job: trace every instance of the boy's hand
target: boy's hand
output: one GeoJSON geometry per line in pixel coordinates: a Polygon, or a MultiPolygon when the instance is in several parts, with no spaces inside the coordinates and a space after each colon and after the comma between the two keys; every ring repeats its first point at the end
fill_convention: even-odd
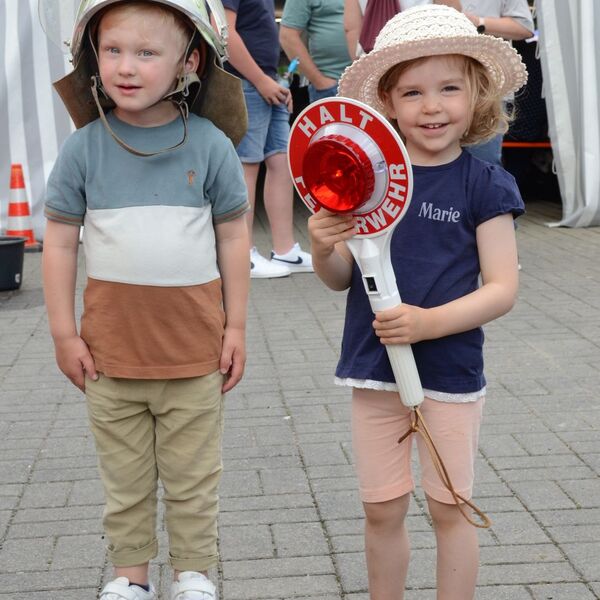
{"type": "Polygon", "coordinates": [[[245,338],[245,333],[242,329],[228,328],[226,327],[224,336],[220,362],[220,371],[226,378],[225,382],[222,388],[224,394],[234,388],[241,379],[243,375],[246,361],[245,338]]]}
{"type": "Polygon", "coordinates": [[[311,242],[311,249],[313,254],[317,254],[323,257],[330,255],[333,251],[336,244],[352,238],[355,234],[354,217],[350,214],[340,214],[332,213],[322,208],[308,219],[308,230],[311,242]]]}
{"type": "Polygon", "coordinates": [[[406,344],[415,343],[425,339],[429,339],[428,330],[428,325],[427,310],[416,306],[405,304],[400,304],[394,308],[376,313],[373,325],[376,334],[380,339],[381,343],[386,344],[406,344]]]}
{"type": "Polygon", "coordinates": [[[98,377],[95,367],[94,361],[87,345],[81,337],[77,336],[67,337],[69,338],[55,339],[55,351],[57,363],[60,369],[76,387],[85,393],[85,375],[96,381],[98,377]]]}

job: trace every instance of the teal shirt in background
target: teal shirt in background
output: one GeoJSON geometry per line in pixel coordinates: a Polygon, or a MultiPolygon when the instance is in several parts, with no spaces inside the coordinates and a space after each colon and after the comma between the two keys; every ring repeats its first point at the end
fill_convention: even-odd
{"type": "Polygon", "coordinates": [[[344,0],[286,0],[281,24],[290,28],[306,31],[308,36],[308,47],[310,55],[318,69],[326,76],[333,79],[339,79],[343,71],[351,62],[349,56],[343,24],[344,0]]]}

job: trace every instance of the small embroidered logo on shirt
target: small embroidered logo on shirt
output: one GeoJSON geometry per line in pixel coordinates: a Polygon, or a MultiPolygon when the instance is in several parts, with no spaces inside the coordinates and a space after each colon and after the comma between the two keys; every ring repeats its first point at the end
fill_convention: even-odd
{"type": "Polygon", "coordinates": [[[189,170],[187,173],[188,181],[188,185],[193,185],[195,177],[196,177],[196,172],[193,170],[189,170]]]}
{"type": "Polygon", "coordinates": [[[433,208],[432,203],[424,202],[421,206],[418,217],[422,217],[436,221],[442,221],[454,223],[458,222],[460,218],[460,211],[456,210],[452,207],[448,210],[444,210],[437,208],[433,208]]]}

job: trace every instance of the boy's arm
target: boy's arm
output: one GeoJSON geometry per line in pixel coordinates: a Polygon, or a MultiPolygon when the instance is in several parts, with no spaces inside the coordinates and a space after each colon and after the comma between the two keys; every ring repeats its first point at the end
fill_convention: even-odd
{"type": "Polygon", "coordinates": [[[242,76],[253,84],[267,103],[280,105],[282,103],[286,104],[290,113],[292,109],[292,97],[289,90],[281,86],[273,79],[264,73],[252,57],[236,29],[237,13],[229,9],[225,9],[229,34],[228,40],[229,60],[231,64],[242,76]]]}
{"type": "Polygon", "coordinates": [[[74,305],[79,235],[79,227],[48,220],[44,238],[43,269],[44,292],[51,334],[54,342],[57,363],[62,372],[81,390],[85,392],[85,374],[94,379],[98,379],[93,359],[85,342],[79,337],[75,319],[74,305]]]}
{"type": "Polygon", "coordinates": [[[476,234],[483,286],[473,292],[441,306],[427,309],[405,304],[377,314],[373,324],[377,334],[383,343],[390,344],[414,343],[426,339],[434,339],[474,329],[507,313],[513,306],[516,300],[518,289],[518,261],[513,219],[512,214],[504,214],[486,221],[477,227],[476,234]]]}
{"type": "Polygon", "coordinates": [[[232,220],[215,225],[215,230],[217,250],[217,259],[222,281],[224,307],[226,318],[225,331],[220,362],[220,370],[227,378],[222,389],[223,393],[232,389],[242,378],[246,361],[245,336],[250,267],[249,256],[249,239],[245,214],[232,220]]]}

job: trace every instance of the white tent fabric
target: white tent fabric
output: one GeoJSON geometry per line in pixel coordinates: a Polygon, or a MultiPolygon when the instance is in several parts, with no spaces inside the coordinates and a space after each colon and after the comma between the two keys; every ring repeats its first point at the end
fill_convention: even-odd
{"type": "Polygon", "coordinates": [[[600,79],[600,44],[597,33],[600,29],[600,2],[596,0],[537,0],[536,5],[540,34],[539,45],[549,123],[549,131],[562,198],[563,216],[561,221],[552,225],[583,227],[600,225],[600,107],[599,103],[600,79]]]}
{"type": "Polygon", "coordinates": [[[51,84],[70,70],[66,58],[57,47],[50,42],[40,26],[38,15],[37,0],[0,0],[0,218],[0,233],[6,229],[10,170],[11,163],[22,163],[27,193],[32,209],[32,223],[37,238],[42,240],[45,222],[43,215],[43,197],[46,181],[62,143],[73,129],[67,113],[51,84]]]}

